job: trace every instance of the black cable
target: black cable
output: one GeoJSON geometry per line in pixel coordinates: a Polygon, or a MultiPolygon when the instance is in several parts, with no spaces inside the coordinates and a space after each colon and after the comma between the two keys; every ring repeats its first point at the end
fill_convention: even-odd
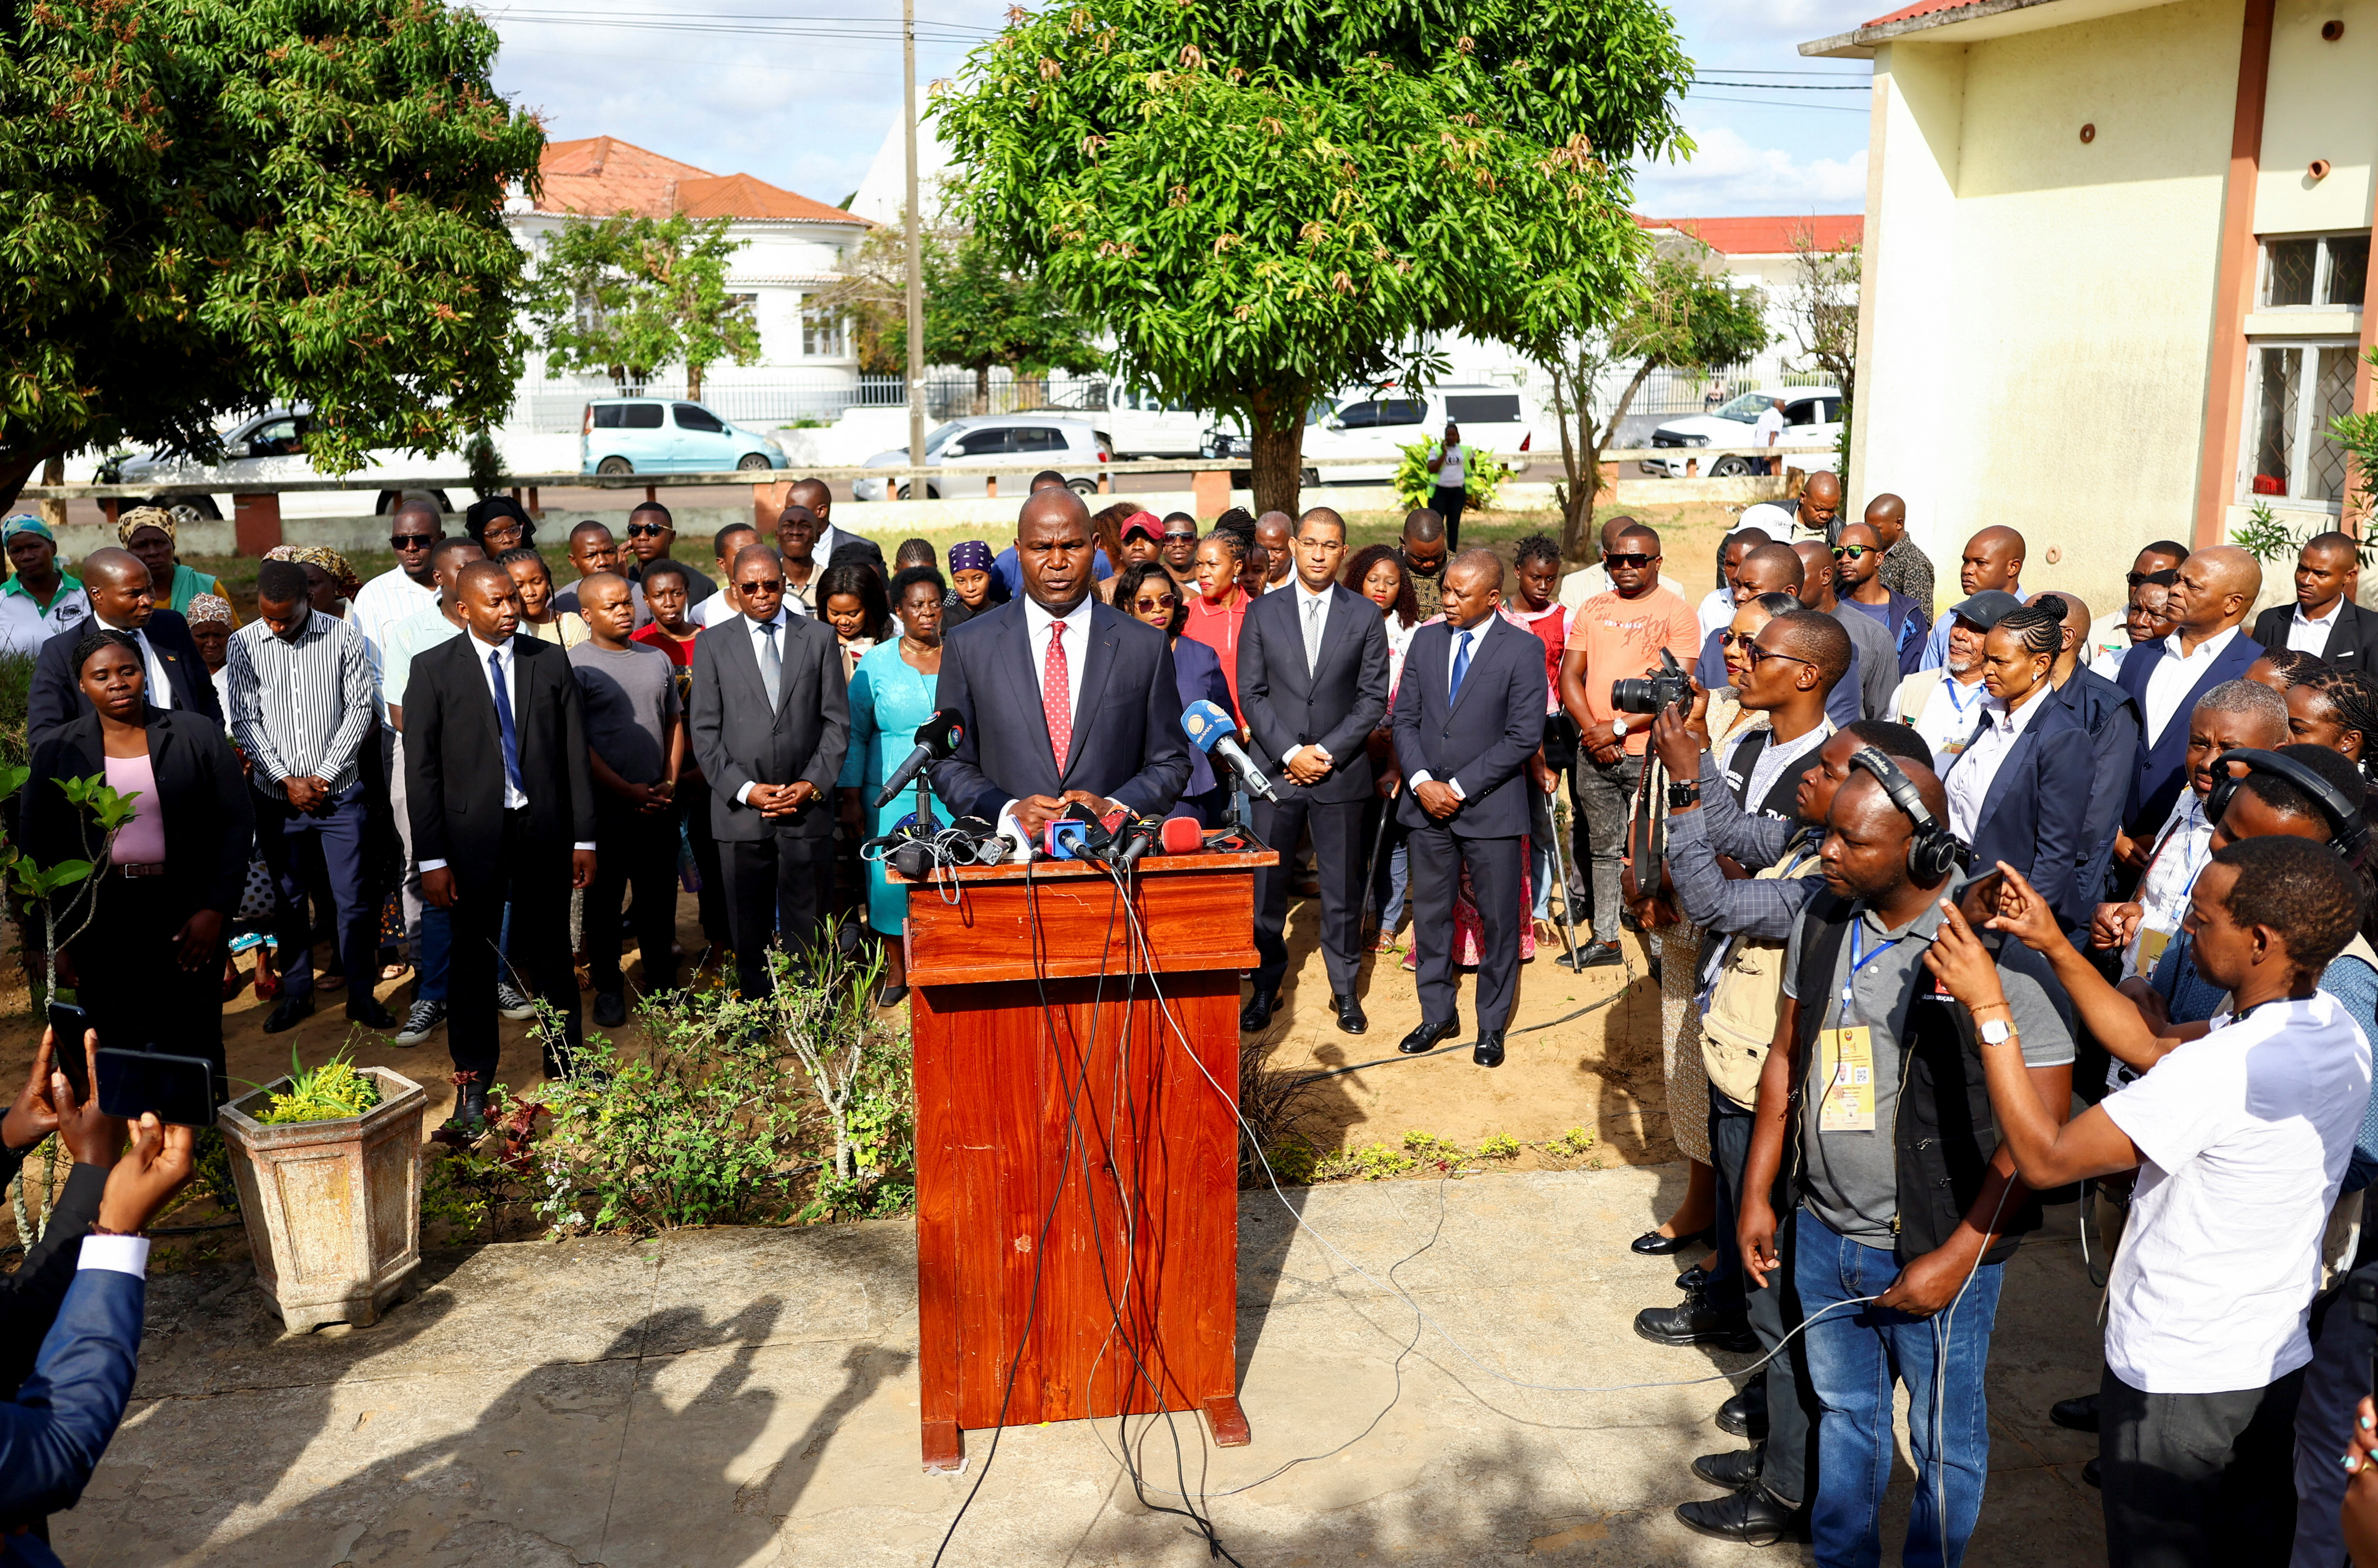
{"type": "MultiPolygon", "coordinates": [[[[1467,1047],[1459,1046],[1432,1047],[1428,1052],[1398,1055],[1328,1070],[1297,1078],[1291,1086],[1298,1086],[1382,1065],[1461,1056],[1467,1047]]],[[[1579,1019],[1594,1011],[1613,1005],[1624,998],[1633,980],[1630,964],[1628,968],[1627,986],[1560,1017],[1534,1025],[1507,1029],[1507,1035],[1522,1035],[1554,1028],[1579,1019]]]]}

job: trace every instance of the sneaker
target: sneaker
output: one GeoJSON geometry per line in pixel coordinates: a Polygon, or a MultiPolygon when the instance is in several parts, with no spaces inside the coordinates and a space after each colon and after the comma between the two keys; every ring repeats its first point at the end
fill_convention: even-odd
{"type": "Polygon", "coordinates": [[[498,980],[496,987],[496,1004],[498,1012],[505,1018],[516,1021],[528,1021],[537,1016],[534,1003],[507,981],[498,980]]]}
{"type": "Polygon", "coordinates": [[[393,1044],[400,1047],[414,1047],[424,1044],[434,1031],[443,1023],[446,1013],[445,1003],[434,1000],[418,1000],[414,1003],[400,1030],[390,1037],[393,1044]]]}

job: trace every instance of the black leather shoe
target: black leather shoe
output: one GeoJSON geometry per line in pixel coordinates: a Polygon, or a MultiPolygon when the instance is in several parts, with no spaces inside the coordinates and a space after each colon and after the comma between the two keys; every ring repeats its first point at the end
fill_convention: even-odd
{"type": "Polygon", "coordinates": [[[1505,1058],[1504,1032],[1498,1030],[1482,1035],[1473,1047],[1473,1060],[1479,1066],[1491,1069],[1501,1065],[1505,1058]]]}
{"type": "Polygon", "coordinates": [[[1763,1442],[1768,1435],[1769,1424],[1767,1390],[1764,1378],[1753,1381],[1741,1391],[1722,1404],[1714,1418],[1715,1423],[1723,1431],[1758,1442],[1763,1442]]]}
{"type": "Polygon", "coordinates": [[[1701,1264],[1694,1264],[1682,1272],[1676,1277],[1675,1284],[1679,1290],[1693,1290],[1704,1285],[1710,1276],[1707,1270],[1701,1264]]]}
{"type": "Polygon", "coordinates": [[[2097,1433],[2100,1430],[2097,1393],[2056,1401],[2049,1412],[2051,1420],[2060,1427],[2080,1432],[2097,1433]]]}
{"type": "Polygon", "coordinates": [[[390,1011],[375,999],[366,994],[349,1002],[346,1011],[348,1018],[367,1027],[386,1033],[392,1033],[398,1028],[398,1021],[390,1011]]]}
{"type": "Polygon", "coordinates": [[[1707,1483],[1729,1491],[1741,1491],[1756,1486],[1760,1478],[1763,1466],[1763,1445],[1696,1457],[1691,1466],[1694,1475],[1707,1483]]]}
{"type": "Polygon", "coordinates": [[[304,1019],[312,1015],[316,1008],[311,993],[301,995],[284,995],[262,1026],[263,1032],[270,1034],[283,1032],[294,1027],[304,1019]]]}
{"type": "Polygon", "coordinates": [[[623,1026],[627,1019],[627,1009],[623,992],[597,992],[592,1009],[593,1022],[599,1027],[614,1028],[623,1026]]]}
{"type": "Polygon", "coordinates": [[[1242,1033],[1258,1033],[1267,1027],[1275,1011],[1280,1005],[1280,997],[1275,993],[1268,996],[1258,995],[1249,1000],[1243,1009],[1240,1022],[1242,1033]]]}
{"type": "Polygon", "coordinates": [[[1437,1043],[1459,1033],[1458,1019],[1449,1019],[1436,1023],[1423,1022],[1408,1034],[1399,1044],[1399,1052],[1411,1055],[1423,1054],[1433,1050],[1437,1043]]]}
{"type": "Polygon", "coordinates": [[[1636,1315],[1633,1325],[1638,1335],[1657,1344],[1679,1347],[1704,1345],[1733,1351],[1756,1350],[1759,1342],[1743,1311],[1724,1311],[1711,1305],[1699,1291],[1691,1291],[1674,1308],[1645,1308],[1636,1315]]]}
{"type": "Polygon", "coordinates": [[[2093,1457],[2084,1462],[2082,1471],[2082,1477],[2084,1482],[2092,1487],[2102,1490],[2102,1480],[2099,1458],[2093,1457]]]}
{"type": "Polygon", "coordinates": [[[1367,1031],[1367,1020],[1357,996],[1351,994],[1333,995],[1331,999],[1339,1031],[1352,1035],[1362,1035],[1367,1031]]]}
{"type": "Polygon", "coordinates": [[[1684,1502],[1675,1509],[1676,1519],[1697,1533],[1742,1545],[1762,1547],[1806,1535],[1800,1514],[1767,1494],[1762,1489],[1755,1489],[1713,1501],[1684,1502]]]}
{"type": "MultiPolygon", "coordinates": [[[[1591,942],[1578,951],[1573,967],[1580,971],[1591,968],[1617,965],[1624,962],[1616,941],[1591,942]]],[[[1565,958],[1563,962],[1566,966],[1568,961],[1565,958]]]]}
{"type": "Polygon", "coordinates": [[[1640,1255],[1654,1256],[1669,1256],[1696,1246],[1713,1245],[1715,1229],[1709,1227],[1694,1233],[1673,1237],[1663,1236],[1655,1230],[1640,1235],[1630,1243],[1631,1251],[1640,1255]]]}

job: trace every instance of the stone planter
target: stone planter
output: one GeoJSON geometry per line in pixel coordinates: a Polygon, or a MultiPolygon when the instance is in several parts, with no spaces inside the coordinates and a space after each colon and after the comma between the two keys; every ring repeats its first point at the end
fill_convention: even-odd
{"type": "Polygon", "coordinates": [[[330,1322],[372,1324],[382,1309],[411,1290],[418,1265],[422,1130],[427,1097],[419,1084],[386,1068],[363,1069],[380,1084],[381,1103],[360,1118],[272,1125],[255,1120],[246,1108],[259,1108],[287,1082],[285,1078],[231,1102],[220,1114],[258,1282],[291,1331],[306,1331],[330,1322]]]}

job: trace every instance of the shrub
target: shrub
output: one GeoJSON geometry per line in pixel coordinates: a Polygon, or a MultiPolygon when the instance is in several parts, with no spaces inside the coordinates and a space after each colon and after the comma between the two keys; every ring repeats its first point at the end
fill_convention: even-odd
{"type": "Polygon", "coordinates": [[[263,1124],[275,1125],[359,1117],[378,1105],[381,1098],[378,1080],[355,1071],[344,1046],[328,1061],[314,1069],[306,1069],[293,1045],[291,1073],[284,1086],[256,1114],[255,1119],[263,1124]]]}
{"type": "MultiPolygon", "coordinates": [[[[1425,440],[1401,448],[1400,461],[1394,480],[1399,508],[1409,509],[1426,506],[1436,485],[1436,476],[1426,469],[1426,461],[1435,443],[1425,440]]],[[[1502,485],[1512,470],[1482,450],[1465,471],[1465,509],[1477,512],[1494,509],[1502,485]]]]}

